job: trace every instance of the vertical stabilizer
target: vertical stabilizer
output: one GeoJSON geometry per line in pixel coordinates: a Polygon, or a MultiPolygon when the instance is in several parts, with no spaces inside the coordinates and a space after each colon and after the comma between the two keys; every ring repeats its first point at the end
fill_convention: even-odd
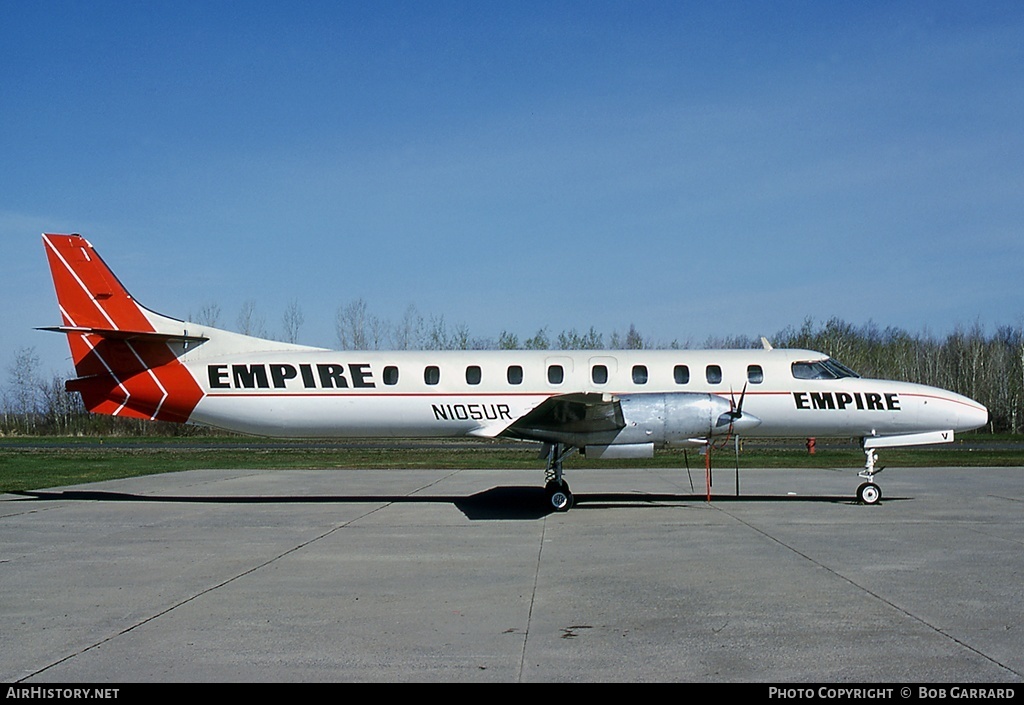
{"type": "Polygon", "coordinates": [[[61,235],[47,234],[43,237],[58,300],[65,325],[70,326],[129,331],[155,331],[139,306],[102,260],[88,241],[79,235],[61,235]]]}
{"type": "Polygon", "coordinates": [[[87,408],[92,412],[153,420],[185,422],[203,395],[202,390],[171,348],[169,340],[177,338],[165,325],[176,322],[140,307],[84,237],[77,235],[44,234],[43,238],[63,322],[57,330],[66,333],[78,379],[67,382],[67,390],[80,392],[87,408]]]}

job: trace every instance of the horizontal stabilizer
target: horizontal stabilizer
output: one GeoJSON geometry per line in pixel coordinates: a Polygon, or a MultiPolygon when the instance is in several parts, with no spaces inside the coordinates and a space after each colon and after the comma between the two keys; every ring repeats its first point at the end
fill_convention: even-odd
{"type": "Polygon", "coordinates": [[[121,383],[111,374],[98,374],[85,377],[81,377],[70,379],[65,381],[65,389],[69,392],[82,392],[89,391],[95,388],[99,388],[103,390],[112,389],[118,387],[121,383]]]}
{"type": "Polygon", "coordinates": [[[210,339],[206,337],[189,335],[184,331],[180,334],[175,333],[135,330],[119,330],[104,328],[73,326],[50,326],[37,328],[39,330],[69,334],[85,334],[94,335],[113,340],[144,340],[156,342],[179,342],[200,343],[210,339]]]}

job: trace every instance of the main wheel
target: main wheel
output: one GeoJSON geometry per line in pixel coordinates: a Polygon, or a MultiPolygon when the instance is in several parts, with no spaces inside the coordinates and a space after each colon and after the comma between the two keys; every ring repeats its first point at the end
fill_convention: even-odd
{"type": "Polygon", "coordinates": [[[573,506],[573,496],[566,482],[559,485],[550,482],[547,488],[549,493],[549,500],[552,507],[555,511],[562,512],[568,511],[573,506]]]}
{"type": "Polygon", "coordinates": [[[878,503],[881,498],[881,491],[877,484],[869,482],[865,482],[858,487],[857,492],[857,497],[860,502],[864,504],[871,505],[878,503]]]}

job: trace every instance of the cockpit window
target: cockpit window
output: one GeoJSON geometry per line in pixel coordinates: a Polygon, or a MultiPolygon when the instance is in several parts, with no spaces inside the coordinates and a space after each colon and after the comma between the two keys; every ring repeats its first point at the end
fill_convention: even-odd
{"type": "Polygon", "coordinates": [[[792,371],[794,378],[806,380],[809,379],[833,379],[834,375],[829,374],[826,368],[819,362],[794,362],[792,365],[792,371]]]}
{"type": "Polygon", "coordinates": [[[844,365],[830,358],[825,358],[821,360],[794,362],[791,367],[794,378],[806,380],[823,379],[836,379],[848,377],[859,377],[859,375],[844,365]]]}
{"type": "Polygon", "coordinates": [[[859,378],[860,375],[848,367],[831,358],[827,358],[824,362],[826,364],[837,372],[837,377],[852,377],[859,378]]]}

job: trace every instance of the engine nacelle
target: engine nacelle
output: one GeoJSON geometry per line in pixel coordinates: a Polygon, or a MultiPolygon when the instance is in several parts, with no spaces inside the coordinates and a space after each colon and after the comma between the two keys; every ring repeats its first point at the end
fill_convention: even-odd
{"type": "Polygon", "coordinates": [[[762,422],[747,412],[738,413],[730,401],[718,395],[695,393],[649,394],[625,395],[618,398],[626,426],[616,436],[614,444],[640,444],[651,443],[658,447],[676,447],[693,446],[693,439],[725,435],[731,432],[737,433],[755,427],[762,422]]]}

